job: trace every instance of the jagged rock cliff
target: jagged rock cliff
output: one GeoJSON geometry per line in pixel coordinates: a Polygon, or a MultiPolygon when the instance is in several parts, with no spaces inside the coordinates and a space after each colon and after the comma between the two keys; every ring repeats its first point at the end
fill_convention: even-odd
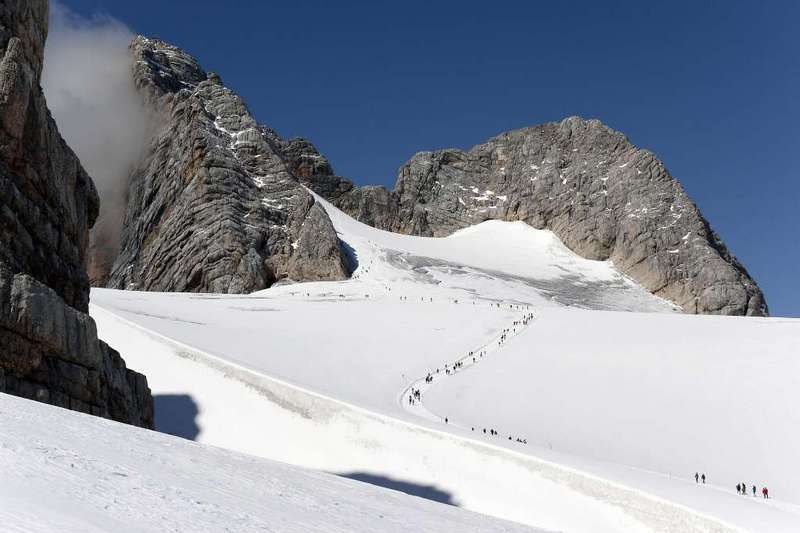
{"type": "Polygon", "coordinates": [[[446,150],[419,153],[402,167],[394,191],[379,187],[357,187],[335,174],[328,160],[305,139],[282,140],[275,132],[256,123],[239,97],[226,88],[216,75],[206,73],[192,56],[161,41],[139,37],[131,44],[135,82],[153,115],[159,118],[147,156],[132,175],[120,248],[110,272],[93,273],[110,287],[173,291],[248,292],[266,287],[278,279],[313,280],[345,278],[346,262],[328,217],[301,185],[307,186],[359,220],[385,230],[427,236],[441,236],[488,219],[521,220],[537,228],[552,229],[572,251],[590,259],[611,260],[623,272],[653,292],[692,313],[766,315],[768,310],[761,291],[717,236],[678,183],[652,153],[636,148],[622,135],[593,120],[575,118],[502,134],[468,151],[446,150]]]}
{"type": "Polygon", "coordinates": [[[40,86],[44,44],[47,32],[48,0],[8,0],[0,3],[0,391],[141,426],[153,427],[152,401],[145,377],[127,369],[118,354],[97,338],[95,324],[88,314],[89,283],[84,269],[89,230],[98,214],[98,197],[92,182],[60,135],[49,113],[40,86]]]}
{"type": "Polygon", "coordinates": [[[289,278],[297,281],[345,279],[348,275],[345,258],[335,231],[325,211],[297,180],[282,155],[287,145],[274,131],[257,124],[240,98],[223,85],[218,75],[205,72],[194,58],[179,49],[161,41],[139,37],[131,44],[134,81],[155,121],[148,152],[130,178],[127,209],[118,254],[109,273],[107,287],[144,290],[244,293],[266,288],[279,279],[289,278]]]}
{"type": "Polygon", "coordinates": [[[651,152],[634,147],[625,136],[596,121],[572,117],[559,122],[504,133],[465,152],[453,149],[419,153],[401,168],[394,192],[378,187],[354,188],[350,182],[335,176],[329,164],[309,144],[297,143],[298,148],[287,153],[304,183],[359,220],[386,230],[425,236],[441,236],[488,219],[521,220],[538,229],[550,229],[572,250],[588,259],[611,260],[621,271],[654,293],[677,304],[687,312],[740,315],[767,315],[767,307],[762,293],[741,264],[733,257],[679,184],[651,152]]]}

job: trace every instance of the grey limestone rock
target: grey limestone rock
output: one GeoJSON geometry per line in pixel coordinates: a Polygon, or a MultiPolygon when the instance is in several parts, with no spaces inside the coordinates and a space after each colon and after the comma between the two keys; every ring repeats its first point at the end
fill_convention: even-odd
{"type": "MultiPolygon", "coordinates": [[[[452,149],[418,153],[401,168],[394,191],[373,187],[354,188],[350,182],[337,177],[323,164],[307,174],[307,185],[361,221],[386,230],[424,236],[445,236],[459,229],[491,219],[525,222],[536,228],[552,230],[571,250],[588,259],[611,260],[621,271],[651,291],[693,313],[744,315],[765,315],[769,312],[762,293],[740,262],[729,251],[682,188],[653,153],[633,146],[624,135],[605,126],[598,121],[571,117],[562,121],[504,133],[467,151],[452,149]]],[[[301,156],[308,159],[308,148],[301,156]]]]}
{"type": "Polygon", "coordinates": [[[204,71],[192,56],[160,40],[137,37],[131,45],[134,81],[155,120],[148,153],[130,177],[128,202],[119,250],[108,277],[107,287],[126,289],[203,292],[244,293],[266,288],[280,279],[289,278],[297,281],[344,279],[349,275],[336,233],[325,212],[294,175],[284,158],[285,143],[275,132],[256,123],[241,98],[224,86],[219,76],[204,71]]]}
{"type": "Polygon", "coordinates": [[[282,140],[275,132],[256,123],[240,98],[224,86],[217,75],[206,73],[190,55],[161,41],[138,37],[132,44],[134,79],[154,116],[159,118],[148,155],[131,177],[128,207],[121,245],[109,276],[96,275],[111,287],[174,291],[246,292],[264,288],[281,279],[307,280],[342,279],[349,273],[331,222],[304,187],[309,188],[359,220],[385,230],[425,236],[441,236],[488,219],[523,221],[536,228],[552,230],[571,250],[588,259],[610,260],[624,273],[654,293],[693,313],[767,315],[767,306],[760,289],[711,228],[681,186],[651,152],[634,147],[625,136],[596,121],[572,117],[562,121],[504,133],[467,151],[451,149],[419,153],[401,167],[395,188],[358,187],[335,173],[329,161],[304,139],[282,140]]]}
{"type": "Polygon", "coordinates": [[[11,0],[0,3],[0,391],[9,393],[146,427],[153,427],[152,399],[144,377],[127,369],[118,354],[97,338],[94,321],[88,315],[89,283],[85,268],[89,230],[98,215],[98,198],[93,183],[74,154],[62,139],[48,110],[40,86],[40,80],[49,8],[47,0],[11,0]]]}

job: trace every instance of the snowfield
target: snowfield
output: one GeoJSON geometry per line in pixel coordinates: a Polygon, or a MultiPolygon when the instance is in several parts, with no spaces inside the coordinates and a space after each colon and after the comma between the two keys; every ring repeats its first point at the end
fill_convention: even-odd
{"type": "Polygon", "coordinates": [[[524,532],[530,528],[328,474],[316,472],[209,446],[6,395],[0,393],[0,465],[4,474],[0,489],[0,521],[4,532],[91,532],[235,531],[328,532],[421,531],[524,532]]]}
{"type": "Polygon", "coordinates": [[[521,223],[487,222],[439,240],[386,233],[358,223],[322,201],[356,265],[353,279],[342,282],[284,284],[249,296],[144,293],[92,290],[92,311],[102,338],[120,351],[130,367],[145,373],[156,396],[157,429],[209,444],[354,478],[543,529],[570,531],[800,531],[800,493],[795,485],[800,441],[795,405],[800,396],[797,358],[800,320],[685,316],[618,273],[610,263],[584,260],[568,250],[550,232],[535,230],[521,223]],[[732,489],[739,482],[769,486],[775,499],[745,498],[732,489]],[[423,388],[421,402],[408,403],[411,388],[423,388]],[[694,471],[706,472],[709,484],[694,484],[694,471]],[[498,430],[499,436],[483,434],[483,428],[498,430]],[[452,364],[460,359],[465,364],[454,373],[452,364]]]}
{"type": "Polygon", "coordinates": [[[529,443],[580,457],[633,467],[643,473],[621,471],[605,466],[586,466],[589,471],[726,519],[753,531],[799,531],[800,491],[797,474],[800,463],[800,415],[796,407],[800,394],[800,321],[783,319],[670,315],[554,309],[542,313],[535,323],[507,343],[501,356],[486,359],[476,372],[458,372],[431,389],[425,396],[426,408],[436,413],[447,413],[457,423],[496,427],[527,436],[529,443]],[[697,492],[692,476],[695,471],[705,472],[715,491],[729,495],[729,499],[697,492]],[[655,472],[688,480],[690,487],[647,478],[644,474],[655,472]],[[766,505],[759,492],[765,484],[775,500],[766,505]],[[749,497],[736,496],[735,485],[746,483],[749,497]],[[786,504],[783,511],[772,506],[776,500],[786,504]],[[752,497],[752,485],[757,485],[758,498],[752,497]]]}
{"type": "Polygon", "coordinates": [[[716,484],[732,487],[741,482],[768,483],[773,494],[788,501],[800,502],[800,485],[787,467],[797,461],[800,433],[776,429],[776,419],[785,427],[800,427],[800,411],[786,398],[797,398],[800,385],[800,322],[774,319],[552,310],[508,343],[500,357],[486,358],[478,372],[460,372],[430,389],[425,405],[434,412],[450,413],[453,419],[513,429],[528,435],[533,442],[573,454],[684,476],[697,470],[706,471],[716,484]],[[580,419],[581,424],[564,423],[580,419]]]}
{"type": "Polygon", "coordinates": [[[126,339],[140,369],[152,369],[151,386],[156,394],[157,428],[219,446],[359,479],[499,517],[551,530],[580,531],[728,531],[721,524],[614,483],[523,453],[521,446],[514,450],[476,439],[465,431],[417,418],[403,410],[409,421],[360,408],[249,370],[150,332],[96,307],[92,310],[106,339],[126,339]]]}

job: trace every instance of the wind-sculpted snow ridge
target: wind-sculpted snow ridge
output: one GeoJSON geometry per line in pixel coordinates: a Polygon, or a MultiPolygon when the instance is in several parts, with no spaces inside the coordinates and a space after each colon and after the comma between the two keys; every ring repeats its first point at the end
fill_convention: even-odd
{"type": "Polygon", "coordinates": [[[192,56],[160,40],[137,37],[131,45],[134,81],[155,123],[147,153],[130,177],[126,214],[118,254],[108,275],[107,286],[123,289],[200,292],[245,293],[265,288],[284,277],[298,281],[344,279],[348,274],[337,238],[327,215],[293,176],[282,155],[283,141],[271,130],[256,123],[241,98],[225,86],[217,75],[205,72],[192,56]]]}
{"type": "Polygon", "coordinates": [[[0,486],[0,520],[4,531],[23,531],[31,533],[157,532],[168,531],[216,532],[223,531],[251,532],[272,531],[306,533],[310,531],[355,532],[531,532],[531,528],[348,479],[194,443],[179,438],[117,424],[0,394],[0,465],[3,470],[3,482],[0,486]]]}
{"type": "MultiPolygon", "coordinates": [[[[93,313],[107,339],[124,339],[157,392],[158,428],[204,442],[382,484],[477,511],[547,529],[574,531],[725,531],[736,530],[796,531],[800,520],[792,493],[786,490],[796,460],[784,452],[749,459],[746,445],[728,425],[708,421],[708,435],[694,425],[691,438],[677,431],[683,420],[719,419],[723,402],[695,402],[690,418],[675,399],[693,390],[720,397],[748,382],[767,384],[791,399],[795,372],[791,358],[777,357],[779,372],[754,364],[725,368],[723,358],[707,358],[710,347],[747,362],[752,346],[741,343],[741,335],[768,346],[777,320],[687,316],[618,273],[610,262],[585,260],[566,248],[552,233],[517,222],[488,221],[444,238],[416,237],[381,231],[354,220],[321,199],[355,271],[349,281],[282,284],[250,295],[146,293],[93,289],[93,313]],[[669,374],[676,390],[636,373],[649,349],[636,342],[640,330],[657,333],[662,363],[671,349],[683,354],[669,374]],[[779,490],[784,499],[764,502],[731,494],[726,481],[740,472],[779,490]],[[647,415],[649,435],[666,443],[663,449],[647,438],[650,454],[643,456],[635,425],[626,422],[647,415]],[[713,334],[703,337],[701,324],[692,343],[681,342],[682,322],[717,324],[713,334]],[[409,411],[408,391],[438,368],[440,375],[409,411]],[[609,335],[585,323],[594,316],[619,316],[620,326],[609,335]],[[701,437],[714,445],[720,458],[733,451],[737,461],[712,461],[696,444],[701,437]],[[630,391],[627,403],[597,397],[604,389],[630,391]],[[624,358],[595,353],[594,345],[616,344],[624,358]],[[696,485],[690,476],[707,465],[708,485],[696,485]],[[465,394],[459,383],[469,378],[484,395],[465,394]],[[193,404],[191,432],[185,429],[184,403],[193,404]],[[701,385],[691,381],[701,363],[708,377],[701,385]],[[553,372],[530,365],[551,360],[558,353],[553,372]],[[727,374],[725,392],[715,385],[718,374],[727,374]],[[613,405],[612,413],[596,413],[594,405],[613,405]],[[581,449],[563,436],[581,434],[581,449]],[[580,299],[585,286],[595,286],[588,299],[580,299]],[[592,395],[580,392],[590,379],[592,395]],[[558,337],[570,349],[558,351],[558,337]],[[660,433],[658,421],[674,433],[660,433]],[[462,360],[454,373],[444,370],[462,360]],[[598,307],[627,313],[597,312],[598,307]]],[[[759,412],[758,438],[795,445],[794,437],[786,437],[785,422],[793,418],[792,402],[759,412]]],[[[781,337],[780,353],[789,353],[790,334],[781,337]]],[[[754,422],[745,410],[742,428],[754,422]]]]}
{"type": "Polygon", "coordinates": [[[596,121],[572,117],[560,121],[503,133],[467,151],[452,149],[418,153],[401,168],[393,192],[380,187],[355,187],[347,180],[336,176],[327,161],[308,142],[295,149],[293,166],[303,170],[297,174],[303,183],[357,219],[381,229],[422,236],[443,236],[487,220],[523,221],[536,228],[552,230],[569,249],[588,259],[612,260],[619,270],[653,293],[675,303],[689,313],[738,315],[767,315],[765,297],[739,261],[729,251],[679,184],[652,152],[634,147],[625,136],[596,121]]]}

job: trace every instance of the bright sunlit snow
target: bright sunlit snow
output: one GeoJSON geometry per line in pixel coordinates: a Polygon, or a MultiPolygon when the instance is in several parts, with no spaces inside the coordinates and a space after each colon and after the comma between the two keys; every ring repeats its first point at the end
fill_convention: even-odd
{"type": "Polygon", "coordinates": [[[118,533],[179,531],[206,532],[237,531],[326,532],[423,531],[520,532],[532,529],[359,482],[204,445],[5,395],[0,393],[0,465],[4,474],[0,489],[0,521],[3,531],[32,533],[49,532],[99,533],[113,531],[118,533]]]}
{"type": "Polygon", "coordinates": [[[685,316],[618,273],[610,263],[585,260],[567,250],[552,233],[533,229],[522,223],[486,222],[439,240],[380,232],[355,221],[323,202],[356,264],[353,279],[342,282],[285,284],[248,296],[144,293],[92,290],[93,313],[102,337],[120,351],[131,367],[147,374],[157,399],[157,428],[203,442],[353,477],[542,528],[575,531],[722,531],[737,528],[790,532],[800,527],[797,493],[791,482],[798,465],[791,452],[798,444],[791,404],[779,406],[767,398],[797,397],[795,354],[800,322],[685,316]],[[776,498],[768,502],[739,496],[730,488],[740,481],[769,485],[776,498]],[[408,403],[409,387],[425,384],[421,403],[408,403]],[[710,476],[706,487],[694,484],[695,470],[710,476]],[[452,363],[463,358],[465,365],[452,374],[452,363]],[[498,430],[499,436],[483,435],[484,427],[498,430]]]}

